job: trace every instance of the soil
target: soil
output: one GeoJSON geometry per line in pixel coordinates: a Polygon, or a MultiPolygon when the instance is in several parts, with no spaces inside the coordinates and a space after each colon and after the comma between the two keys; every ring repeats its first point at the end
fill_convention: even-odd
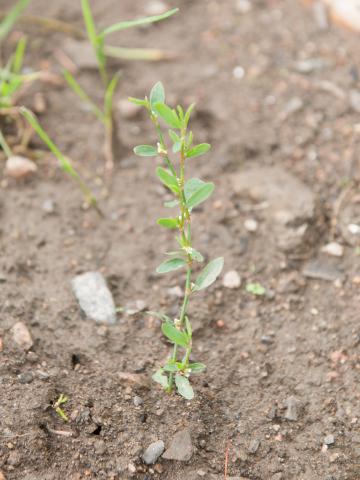
{"type": "MultiPolygon", "coordinates": [[[[44,151],[33,179],[18,182],[1,176],[0,203],[0,348],[0,477],[8,480],[107,479],[223,479],[226,462],[229,477],[257,480],[360,480],[359,306],[360,302],[358,240],[350,241],[340,228],[343,209],[354,224],[359,174],[359,114],[349,102],[348,92],[359,88],[358,35],[335,26],[320,29],[310,9],[293,0],[253,0],[249,13],[239,12],[236,1],[181,1],[179,15],[156,26],[114,34],[113,44],[159,48],[178,54],[175,60],[160,63],[130,62],[120,64],[122,77],[115,104],[129,96],[144,96],[159,78],[165,83],[170,103],[198,104],[192,127],[198,140],[212,143],[212,154],[193,161],[189,173],[217,183],[214,198],[195,214],[195,245],[210,258],[225,255],[225,271],[236,270],[243,280],[240,289],[227,289],[219,282],[192,302],[190,312],[195,326],[193,358],[206,364],[207,372],[194,380],[196,398],[190,403],[177,396],[166,396],[148,378],[171,350],[161,334],[158,322],[143,313],[129,315],[120,313],[114,326],[98,325],[83,316],[71,290],[71,278],[85,271],[102,271],[119,308],[141,299],[151,311],[161,309],[175,315],[179,302],[168,289],[183,282],[181,275],[159,277],[153,272],[163,258],[162,253],[173,248],[173,236],[156,226],[166,194],[154,176],[154,160],[133,157],[131,146],[155,141],[151,126],[143,114],[128,120],[115,110],[122,146],[111,181],[103,176],[102,128],[66,86],[36,84],[22,100],[31,109],[36,91],[43,91],[47,107],[40,120],[64,152],[68,154],[99,196],[104,218],[84,207],[77,187],[58,169],[54,158],[44,151]],[[310,188],[316,205],[305,242],[284,252],[265,208],[234,193],[234,177],[248,168],[280,167],[310,188]],[[150,443],[161,438],[167,448],[176,432],[186,428],[191,432],[194,453],[187,463],[161,459],[153,467],[142,464],[141,455],[150,443]],[[320,258],[327,267],[336,267],[342,275],[335,282],[303,276],[305,262],[320,258]],[[10,329],[18,321],[26,324],[35,343],[28,353],[14,343],[10,329]],[[346,247],[342,258],[321,254],[321,247],[334,240],[346,247]],[[70,420],[66,424],[52,408],[61,393],[70,398],[63,407],[70,420]],[[264,296],[254,296],[245,289],[248,282],[259,282],[267,289],[264,296]],[[258,220],[258,230],[250,233],[243,224],[249,218],[258,220]],[[44,212],[43,203],[50,199],[55,205],[54,214],[44,212]],[[296,406],[289,420],[288,401],[296,406]]],[[[27,23],[17,26],[30,36],[27,66],[61,72],[56,54],[68,36],[27,23]]],[[[148,1],[93,0],[94,16],[101,26],[145,13],[148,1]]],[[[26,13],[60,19],[83,29],[79,2],[34,0],[26,13]]],[[[77,76],[100,102],[102,85],[95,71],[83,69],[77,76]]],[[[44,148],[34,136],[32,146],[44,148]]],[[[2,9],[13,2],[2,0],[2,9]]],[[[180,3],[169,0],[170,8],[180,3]]]]}

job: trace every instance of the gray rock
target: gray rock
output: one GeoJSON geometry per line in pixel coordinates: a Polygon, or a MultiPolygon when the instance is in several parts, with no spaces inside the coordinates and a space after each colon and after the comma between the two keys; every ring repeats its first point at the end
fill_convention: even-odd
{"type": "Polygon", "coordinates": [[[162,457],[168,460],[185,461],[189,461],[193,454],[193,446],[191,440],[190,432],[188,428],[185,428],[175,434],[171,442],[170,446],[165,452],[162,457]]]}
{"type": "Polygon", "coordinates": [[[303,275],[306,277],[328,281],[332,281],[333,282],[338,280],[342,280],[344,276],[342,272],[341,272],[334,266],[323,261],[319,260],[311,260],[304,265],[303,271],[303,275]]]}
{"type": "Polygon", "coordinates": [[[139,396],[135,396],[133,400],[133,403],[135,407],[141,406],[143,403],[143,399],[139,396]]]}
{"type": "Polygon", "coordinates": [[[308,227],[315,214],[315,197],[311,190],[301,181],[286,171],[279,167],[262,167],[259,166],[246,169],[231,177],[234,191],[238,196],[247,198],[254,202],[268,205],[262,211],[265,216],[268,225],[274,233],[279,247],[285,250],[295,248],[303,243],[303,239],[308,229],[308,227]]]}
{"type": "Polygon", "coordinates": [[[50,215],[54,213],[55,211],[55,202],[51,199],[46,199],[42,204],[42,209],[46,214],[50,215]]]}
{"type": "Polygon", "coordinates": [[[30,333],[26,325],[22,322],[19,322],[15,323],[11,330],[13,340],[17,345],[25,350],[29,350],[33,345],[33,341],[30,333]]]}
{"type": "Polygon", "coordinates": [[[82,310],[83,310],[87,317],[99,323],[103,323],[114,324],[116,320],[116,310],[112,295],[106,284],[105,280],[101,273],[97,272],[88,272],[72,278],[72,288],[82,310]]]}
{"type": "Polygon", "coordinates": [[[28,384],[32,382],[34,378],[34,376],[32,372],[31,371],[27,371],[27,372],[22,373],[18,375],[19,382],[22,384],[28,384]]]}
{"type": "Polygon", "coordinates": [[[350,104],[354,111],[360,113],[360,91],[356,90],[351,90],[349,94],[349,98],[350,104]]]}
{"type": "Polygon", "coordinates": [[[164,451],[165,447],[164,443],[161,439],[157,441],[150,444],[142,455],[142,459],[145,464],[148,465],[154,464],[164,451]]]}
{"type": "Polygon", "coordinates": [[[285,414],[285,419],[291,421],[297,421],[299,417],[301,405],[301,403],[299,400],[292,396],[291,396],[287,398],[285,402],[285,406],[287,407],[285,414]]]}
{"type": "Polygon", "coordinates": [[[248,448],[248,452],[251,454],[255,454],[257,451],[260,445],[260,440],[258,439],[253,439],[250,443],[248,448]]]}
{"type": "Polygon", "coordinates": [[[328,435],[324,438],[324,444],[328,446],[334,445],[335,441],[334,435],[330,434],[328,435]]]}

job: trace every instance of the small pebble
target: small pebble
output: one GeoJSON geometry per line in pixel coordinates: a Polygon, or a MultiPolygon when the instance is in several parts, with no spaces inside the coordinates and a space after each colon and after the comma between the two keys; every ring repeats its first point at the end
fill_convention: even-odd
{"type": "Polygon", "coordinates": [[[324,438],[324,444],[328,446],[334,445],[335,441],[334,435],[330,434],[328,435],[324,438]]]}
{"type": "Polygon", "coordinates": [[[171,441],[170,445],[163,455],[163,458],[169,460],[183,461],[186,462],[190,460],[193,454],[193,449],[190,432],[188,428],[186,428],[176,433],[171,441]]]}
{"type": "Polygon", "coordinates": [[[299,400],[292,396],[291,396],[286,399],[285,404],[287,408],[285,415],[285,419],[291,421],[297,421],[299,417],[299,412],[301,404],[299,400]]]}
{"type": "Polygon", "coordinates": [[[348,227],[348,231],[353,235],[359,235],[360,233],[360,225],[354,224],[349,224],[348,227]]]}
{"type": "Polygon", "coordinates": [[[143,403],[143,399],[141,397],[137,396],[135,396],[133,400],[134,406],[137,407],[142,405],[143,403]]]}
{"type": "Polygon", "coordinates": [[[258,227],[258,222],[254,219],[246,219],[244,223],[244,226],[247,231],[253,233],[257,231],[258,227]]]}
{"type": "Polygon", "coordinates": [[[250,0],[237,0],[236,5],[235,3],[235,8],[238,13],[244,14],[250,12],[252,8],[252,4],[251,4],[250,0]]]}
{"type": "Polygon", "coordinates": [[[336,242],[332,242],[327,244],[321,248],[321,251],[328,254],[329,255],[338,257],[342,257],[344,252],[344,247],[340,244],[336,242]]]}
{"type": "Polygon", "coordinates": [[[51,199],[46,199],[42,204],[42,210],[49,215],[54,213],[55,211],[55,204],[53,200],[51,199]]]}
{"type": "Polygon", "coordinates": [[[146,465],[150,465],[154,464],[164,451],[165,447],[164,443],[161,439],[157,441],[150,444],[142,455],[142,459],[146,465]]]}
{"type": "Polygon", "coordinates": [[[248,450],[250,454],[255,454],[257,451],[260,445],[260,440],[258,439],[253,439],[250,443],[248,450]]]}
{"type": "Polygon", "coordinates": [[[174,297],[181,298],[183,297],[183,291],[180,286],[175,286],[168,289],[167,288],[167,292],[170,296],[174,297]]]}
{"type": "Polygon", "coordinates": [[[142,108],[141,106],[124,99],[122,99],[117,103],[117,107],[120,114],[123,118],[131,120],[137,117],[142,108]]]}
{"type": "Polygon", "coordinates": [[[160,15],[164,13],[168,10],[169,10],[169,6],[165,3],[160,0],[152,0],[146,5],[144,10],[145,14],[151,16],[156,15],[160,15]]]}
{"type": "Polygon", "coordinates": [[[28,384],[32,382],[34,378],[33,374],[31,371],[27,371],[27,372],[22,373],[18,375],[19,382],[22,384],[28,384]]]}
{"type": "Polygon", "coordinates": [[[13,340],[17,345],[25,350],[29,350],[33,345],[33,341],[31,337],[31,335],[26,325],[22,322],[18,322],[16,323],[15,323],[11,330],[13,340]]]}
{"type": "Polygon", "coordinates": [[[234,289],[239,288],[241,285],[241,278],[239,274],[234,270],[231,270],[226,273],[223,278],[223,285],[225,288],[234,289]]]}
{"type": "Polygon", "coordinates": [[[233,77],[237,79],[241,79],[244,78],[245,74],[245,72],[244,68],[240,66],[236,66],[233,70],[233,77]]]}
{"type": "Polygon", "coordinates": [[[266,345],[271,345],[274,341],[272,337],[268,335],[263,335],[261,338],[261,343],[265,344],[266,345]]]}
{"type": "Polygon", "coordinates": [[[6,162],[5,169],[5,173],[6,175],[16,179],[19,179],[30,175],[37,171],[37,167],[35,163],[27,158],[20,156],[14,156],[9,157],[6,162]]]}

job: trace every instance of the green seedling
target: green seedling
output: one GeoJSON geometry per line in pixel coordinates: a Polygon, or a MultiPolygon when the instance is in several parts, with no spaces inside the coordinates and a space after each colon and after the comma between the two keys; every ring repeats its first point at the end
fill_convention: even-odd
{"type": "Polygon", "coordinates": [[[256,282],[254,283],[248,283],[246,286],[246,291],[256,296],[261,296],[265,295],[266,291],[265,287],[263,287],[260,283],[256,282]]]}
{"type": "MultiPolygon", "coordinates": [[[[167,18],[176,13],[178,9],[171,10],[161,15],[153,16],[135,20],[116,23],[100,31],[95,24],[92,12],[90,6],[89,0],[81,0],[82,11],[88,38],[96,56],[99,73],[105,89],[104,94],[103,106],[100,108],[90,97],[69,71],[64,71],[64,77],[71,88],[79,97],[83,101],[88,104],[89,108],[104,125],[105,136],[104,151],[107,170],[112,170],[114,165],[114,158],[113,145],[116,140],[116,133],[114,130],[113,107],[113,99],[119,79],[119,75],[117,72],[110,80],[107,68],[107,55],[110,53],[105,44],[105,40],[107,36],[115,32],[142,25],[157,22],[167,18]]],[[[110,47],[111,56],[116,56],[116,47],[110,47]]],[[[120,49],[125,54],[125,49],[120,49]]]]}
{"type": "Polygon", "coordinates": [[[13,154],[11,149],[6,141],[6,140],[1,130],[0,131],[0,146],[4,152],[6,157],[7,158],[11,157],[13,154]]]}
{"type": "Polygon", "coordinates": [[[0,45],[10,32],[18,19],[30,2],[30,0],[19,0],[11,10],[6,14],[4,18],[0,24],[0,45]]]}
{"type": "Polygon", "coordinates": [[[64,411],[61,407],[61,405],[63,405],[68,402],[68,397],[64,394],[60,394],[60,395],[57,400],[53,405],[53,407],[58,416],[63,420],[63,421],[68,422],[68,418],[64,411]]]}
{"type": "Polygon", "coordinates": [[[174,196],[173,200],[164,204],[169,208],[178,208],[178,213],[170,217],[160,218],[156,221],[160,226],[177,231],[176,240],[178,247],[176,251],[167,253],[169,258],[157,268],[157,274],[163,274],[180,269],[186,270],[184,297],[178,318],[173,319],[162,313],[150,312],[162,321],[162,332],[169,341],[174,344],[172,355],[166,363],[154,373],[153,379],[160,384],[168,392],[172,392],[175,386],[179,394],[190,401],[195,396],[189,380],[189,376],[202,372],[206,367],[201,363],[193,363],[190,359],[192,348],[192,329],[190,320],[187,312],[191,296],[208,287],[216,280],[223,267],[224,260],[221,256],[209,262],[193,282],[192,275],[195,264],[204,262],[203,255],[193,247],[193,241],[191,231],[192,213],[195,208],[210,197],[214,190],[214,184],[210,182],[205,182],[197,178],[186,179],[186,167],[189,161],[206,153],[210,150],[210,145],[206,143],[193,145],[193,132],[188,127],[190,118],[194,105],[190,106],[186,111],[180,106],[175,109],[170,108],[165,102],[165,94],[163,84],[159,81],[152,89],[149,98],[142,99],[130,98],[131,102],[145,107],[155,127],[158,138],[157,145],[140,145],[134,148],[135,154],[144,157],[161,157],[168,168],[160,166],[156,168],[156,174],[161,182],[174,196]],[[176,163],[172,160],[165,141],[165,137],[161,123],[169,127],[168,132],[169,139],[172,144],[172,152],[180,159],[176,163]],[[180,357],[180,349],[183,353],[180,357]]]}
{"type": "Polygon", "coordinates": [[[93,207],[102,215],[102,213],[98,206],[97,200],[89,188],[80,175],[75,169],[68,157],[64,156],[42,127],[32,112],[25,107],[21,107],[20,112],[53,154],[54,154],[58,161],[60,168],[68,175],[75,180],[83,194],[87,203],[93,207]]]}

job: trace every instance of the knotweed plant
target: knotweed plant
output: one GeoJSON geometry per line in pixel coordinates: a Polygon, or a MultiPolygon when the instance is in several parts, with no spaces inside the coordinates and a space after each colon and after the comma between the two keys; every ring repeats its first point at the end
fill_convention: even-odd
{"type": "Polygon", "coordinates": [[[165,102],[165,94],[163,84],[159,81],[151,91],[149,98],[142,99],[130,98],[131,102],[145,107],[158,135],[157,145],[140,145],[134,148],[135,154],[144,157],[161,157],[168,168],[160,166],[156,167],[156,174],[161,182],[174,196],[173,200],[165,203],[166,208],[177,208],[177,213],[170,217],[157,219],[157,223],[162,227],[176,231],[175,239],[179,249],[167,253],[168,257],[157,269],[158,275],[182,269],[185,271],[185,285],[183,301],[178,317],[173,319],[163,313],[149,312],[162,320],[162,332],[173,345],[172,355],[165,364],[154,373],[153,378],[168,392],[173,392],[175,385],[179,394],[189,400],[195,396],[189,380],[191,375],[202,372],[206,368],[204,364],[192,362],[190,357],[192,349],[192,328],[188,313],[189,299],[196,293],[210,286],[216,279],[222,270],[224,261],[221,256],[209,262],[193,281],[193,272],[196,264],[204,261],[203,255],[194,248],[191,230],[192,213],[195,208],[210,197],[214,190],[214,183],[205,182],[197,178],[186,179],[186,168],[189,161],[210,151],[210,145],[206,143],[193,145],[193,132],[189,129],[189,121],[194,105],[190,106],[186,111],[180,106],[175,109],[170,108],[165,102]],[[178,156],[178,161],[174,161],[169,151],[161,123],[169,127],[168,132],[172,153],[178,156]]]}
{"type": "Polygon", "coordinates": [[[110,52],[104,43],[107,36],[115,32],[142,25],[157,22],[169,17],[178,11],[178,9],[171,10],[161,15],[153,16],[131,21],[119,22],[99,31],[94,21],[93,15],[90,6],[89,0],[81,0],[83,16],[89,41],[94,51],[98,66],[99,73],[104,86],[104,100],[101,109],[90,97],[69,71],[64,71],[64,76],[68,84],[81,100],[88,104],[89,108],[104,125],[105,136],[104,151],[107,170],[112,170],[114,163],[114,157],[113,146],[115,143],[116,132],[114,130],[113,107],[113,99],[119,79],[119,75],[117,72],[111,79],[107,70],[107,57],[109,53],[113,56],[116,56],[116,47],[111,47],[110,52]]]}

